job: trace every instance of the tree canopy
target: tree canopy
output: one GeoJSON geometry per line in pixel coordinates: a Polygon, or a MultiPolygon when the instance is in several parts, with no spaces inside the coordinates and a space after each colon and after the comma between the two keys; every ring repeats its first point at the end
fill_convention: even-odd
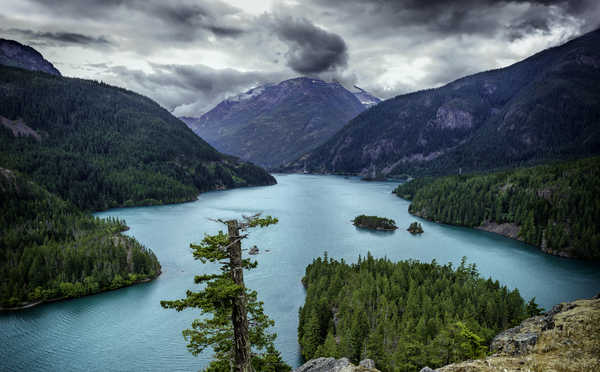
{"type": "Polygon", "coordinates": [[[423,366],[437,367],[461,360],[483,357],[493,336],[502,330],[517,324],[528,316],[539,314],[540,310],[532,299],[527,305],[517,289],[511,290],[494,280],[480,278],[475,264],[467,264],[465,259],[454,269],[451,264],[423,263],[411,260],[394,263],[386,259],[374,259],[369,252],[366,258],[359,257],[356,265],[332,259],[327,256],[316,258],[307,268],[303,282],[307,289],[305,304],[299,311],[298,337],[303,356],[306,360],[318,357],[347,357],[354,362],[367,358],[373,359],[380,371],[419,371],[423,366]]]}
{"type": "Polygon", "coordinates": [[[204,316],[192,322],[192,328],[183,331],[183,335],[188,342],[188,350],[196,356],[211,346],[214,352],[214,359],[205,370],[210,372],[249,371],[274,372],[289,371],[290,367],[282,360],[273,343],[277,336],[268,329],[275,324],[264,312],[262,302],[257,300],[257,293],[245,287],[243,279],[243,270],[257,268],[257,262],[242,258],[241,242],[248,234],[240,235],[240,232],[255,227],[265,227],[278,223],[277,219],[270,216],[262,218],[257,215],[245,217],[241,222],[236,220],[220,221],[228,226],[228,234],[221,231],[214,235],[206,235],[200,244],[191,244],[194,258],[204,263],[210,262],[220,264],[218,273],[201,274],[194,277],[194,283],[204,285],[203,289],[196,292],[188,290],[184,299],[161,301],[161,306],[179,311],[189,308],[199,308],[204,316]]]}
{"type": "Polygon", "coordinates": [[[81,211],[70,203],[50,193],[18,172],[0,168],[0,274],[0,307],[14,307],[26,303],[62,297],[78,297],[120,287],[156,277],[160,272],[161,267],[154,253],[143,246],[134,239],[121,234],[127,227],[124,221],[115,219],[99,219],[81,211]]]}
{"type": "Polygon", "coordinates": [[[410,213],[432,220],[450,224],[474,227],[490,222],[498,224],[508,223],[517,225],[519,238],[550,253],[582,258],[600,259],[600,172],[600,156],[591,158],[485,174],[457,175],[438,178],[429,178],[417,179],[400,185],[394,191],[398,196],[412,200],[409,210],[410,213]]]}

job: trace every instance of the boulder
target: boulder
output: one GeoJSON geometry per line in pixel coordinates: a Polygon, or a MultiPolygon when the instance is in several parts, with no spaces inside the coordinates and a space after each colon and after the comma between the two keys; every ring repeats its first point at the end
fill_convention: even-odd
{"type": "Polygon", "coordinates": [[[375,368],[375,363],[373,360],[369,359],[365,359],[361,361],[360,360],[359,366],[366,368],[373,369],[375,368]]]}
{"type": "Polygon", "coordinates": [[[380,372],[375,368],[375,364],[372,360],[368,359],[363,360],[358,367],[354,365],[346,358],[336,359],[331,357],[327,358],[321,357],[322,358],[313,359],[307,362],[293,371],[294,372],[380,372]]]}

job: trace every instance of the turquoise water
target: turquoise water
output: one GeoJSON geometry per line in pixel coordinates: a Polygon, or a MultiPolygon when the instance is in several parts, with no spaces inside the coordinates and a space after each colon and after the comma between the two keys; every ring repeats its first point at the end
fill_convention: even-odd
{"type": "Polygon", "coordinates": [[[299,351],[296,336],[298,307],[303,303],[304,293],[300,280],[307,264],[325,251],[332,257],[352,262],[369,251],[375,256],[398,260],[411,258],[429,262],[434,258],[440,263],[458,263],[463,256],[476,263],[483,277],[492,276],[512,288],[517,287],[526,299],[536,296],[538,302],[547,309],[556,303],[594,295],[600,291],[600,265],[545,255],[524,244],[488,233],[422,221],[425,232],[422,236],[413,236],[404,230],[415,218],[406,213],[409,203],[391,194],[396,182],[367,182],[335,176],[277,175],[279,185],[201,194],[197,202],[166,206],[117,209],[97,214],[125,219],[131,228],[128,232],[156,253],[163,267],[163,274],[153,282],[84,298],[45,305],[19,312],[0,315],[0,371],[198,371],[209,362],[210,354],[194,357],[186,349],[181,333],[198,314],[194,309],[179,313],[159,307],[159,300],[183,297],[186,289],[193,288],[193,276],[206,268],[192,258],[188,243],[201,241],[204,233],[214,233],[222,227],[208,218],[231,218],[262,211],[281,219],[278,225],[252,231],[244,246],[259,245],[258,268],[245,274],[247,285],[258,291],[267,312],[276,321],[277,345],[285,360],[293,366],[299,365],[299,351]],[[349,221],[362,212],[393,218],[401,228],[392,233],[357,230],[349,221]]]}

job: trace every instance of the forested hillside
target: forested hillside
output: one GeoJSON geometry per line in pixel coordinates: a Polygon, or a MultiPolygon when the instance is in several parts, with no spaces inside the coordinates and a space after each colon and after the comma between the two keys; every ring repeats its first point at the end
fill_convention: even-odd
{"type": "Polygon", "coordinates": [[[508,67],[476,74],[459,79],[441,87],[398,96],[380,103],[357,116],[325,143],[287,167],[287,171],[298,171],[306,168],[311,172],[367,174],[373,168],[385,175],[444,175],[466,171],[488,170],[529,164],[533,165],[550,160],[599,155],[600,148],[600,30],[596,30],[555,48],[550,48],[508,67]]]}
{"type": "Polygon", "coordinates": [[[481,278],[474,264],[467,265],[464,259],[459,267],[453,268],[451,264],[440,266],[435,261],[429,264],[411,260],[393,263],[386,259],[375,259],[370,255],[352,265],[325,257],[316,259],[307,268],[303,282],[307,289],[305,304],[300,310],[298,336],[304,358],[329,357],[347,357],[355,363],[366,358],[373,359],[380,371],[419,371],[423,366],[437,367],[454,362],[484,356],[491,340],[499,331],[515,325],[531,314],[537,314],[540,310],[533,300],[526,304],[516,289],[511,291],[494,280],[481,278]]]}
{"type": "Polygon", "coordinates": [[[516,238],[538,247],[548,253],[570,257],[600,259],[600,157],[592,158],[488,174],[451,176],[435,179],[417,179],[401,185],[394,191],[398,196],[412,200],[409,210],[412,214],[438,222],[480,228],[516,238]]]}
{"type": "Polygon", "coordinates": [[[119,206],[156,204],[193,200],[200,191],[255,185],[275,184],[274,178],[258,167],[219,153],[196,135],[183,123],[150,99],[126,90],[93,81],[61,77],[9,67],[0,66],[0,165],[29,175],[36,183],[83,209],[96,210],[119,206]]]}
{"type": "Polygon", "coordinates": [[[160,265],[155,255],[133,239],[120,234],[126,228],[124,221],[99,219],[78,210],[75,206],[56,197],[18,173],[4,168],[0,168],[0,274],[0,307],[13,307],[25,303],[64,297],[77,297],[119,287],[157,276],[160,272],[160,265]]]}

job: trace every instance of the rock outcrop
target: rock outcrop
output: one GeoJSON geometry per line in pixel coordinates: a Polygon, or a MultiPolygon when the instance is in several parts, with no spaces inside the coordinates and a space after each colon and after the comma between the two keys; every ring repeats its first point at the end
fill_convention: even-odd
{"type": "MultiPolygon", "coordinates": [[[[559,304],[543,315],[527,319],[518,326],[507,330],[497,335],[493,340],[491,346],[492,355],[484,359],[463,362],[446,366],[438,369],[439,372],[479,371],[596,371],[600,370],[600,296],[591,299],[559,304]]],[[[424,369],[420,372],[430,372],[432,369],[424,369]]]]}
{"type": "MultiPolygon", "coordinates": [[[[419,372],[454,372],[499,371],[503,372],[526,371],[600,371],[600,293],[595,298],[556,305],[545,314],[527,319],[517,326],[500,333],[493,339],[490,349],[493,354],[485,359],[471,360],[434,369],[423,367],[419,372]]],[[[357,367],[346,358],[318,358],[309,361],[292,372],[377,372],[374,361],[368,359],[361,361],[357,367]]]]}
{"type": "Polygon", "coordinates": [[[320,357],[322,358],[313,359],[307,362],[293,371],[294,372],[379,372],[379,370],[375,369],[375,364],[371,359],[366,359],[360,362],[358,367],[354,365],[346,358],[337,359],[330,357],[331,358],[320,357]]]}

